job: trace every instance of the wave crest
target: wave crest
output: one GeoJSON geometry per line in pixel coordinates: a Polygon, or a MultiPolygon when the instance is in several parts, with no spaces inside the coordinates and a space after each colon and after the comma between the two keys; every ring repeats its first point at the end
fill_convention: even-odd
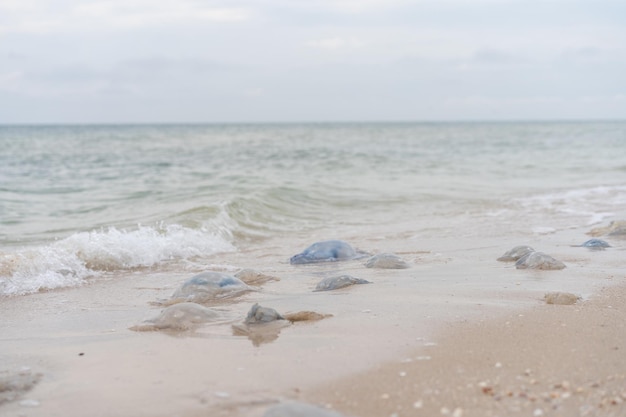
{"type": "Polygon", "coordinates": [[[100,276],[104,273],[153,266],[165,262],[207,256],[217,253],[235,251],[233,245],[226,239],[205,229],[193,229],[175,225],[141,226],[129,231],[111,227],[106,229],[77,233],[49,245],[19,251],[12,253],[0,253],[0,295],[20,295],[45,290],[80,285],[88,278],[100,276]]]}

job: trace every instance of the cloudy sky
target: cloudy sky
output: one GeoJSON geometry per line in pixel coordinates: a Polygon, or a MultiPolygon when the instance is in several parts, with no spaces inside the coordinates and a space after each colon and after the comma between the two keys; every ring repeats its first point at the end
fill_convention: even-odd
{"type": "Polygon", "coordinates": [[[626,0],[129,0],[0,0],[0,124],[15,123],[238,122],[309,121],[397,121],[567,119],[626,119],[626,0]]]}

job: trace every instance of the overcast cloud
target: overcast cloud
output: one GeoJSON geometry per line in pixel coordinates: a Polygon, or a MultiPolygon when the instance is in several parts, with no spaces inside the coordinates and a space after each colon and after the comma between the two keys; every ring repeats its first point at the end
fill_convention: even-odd
{"type": "Polygon", "coordinates": [[[258,0],[254,1],[158,0],[0,0],[0,123],[246,122],[443,120],[626,119],[626,2],[619,0],[335,0],[258,0]]]}

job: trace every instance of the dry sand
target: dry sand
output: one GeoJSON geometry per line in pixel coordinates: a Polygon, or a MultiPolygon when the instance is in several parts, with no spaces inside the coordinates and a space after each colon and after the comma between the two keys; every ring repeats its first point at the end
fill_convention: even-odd
{"type": "Polygon", "coordinates": [[[590,300],[574,305],[542,305],[522,313],[515,313],[499,319],[452,325],[435,337],[437,344],[416,349],[413,356],[380,365],[369,371],[331,382],[315,389],[302,393],[301,397],[307,401],[326,405],[350,415],[363,417],[386,416],[451,416],[455,417],[520,416],[626,416],[626,287],[604,288],[590,300]]]}
{"type": "MultiPolygon", "coordinates": [[[[427,242],[435,250],[398,251],[412,266],[403,270],[369,270],[359,262],[299,269],[275,260],[288,258],[281,251],[268,257],[263,272],[282,278],[264,285],[263,289],[219,306],[224,309],[224,320],[191,333],[132,332],[128,328],[159,312],[150,302],[168,296],[189,273],[149,273],[138,271],[82,287],[0,300],[3,316],[0,329],[0,414],[7,417],[162,416],[259,417],[272,405],[289,399],[322,405],[353,417],[422,416],[626,416],[626,334],[625,329],[626,291],[622,248],[594,253],[562,243],[580,240],[579,231],[571,231],[571,236],[540,236],[540,244],[569,266],[563,271],[521,271],[495,260],[511,242],[493,240],[475,249],[472,241],[459,241],[452,251],[448,240],[427,242]],[[232,324],[239,323],[256,301],[284,313],[304,310],[333,315],[322,320],[280,328],[275,337],[259,342],[233,334],[232,324]],[[333,272],[354,274],[373,283],[329,292],[312,292],[321,277],[333,272]],[[542,295],[554,291],[574,291],[584,299],[573,305],[547,305],[542,295]]],[[[253,268],[264,257],[239,252],[223,259],[223,263],[253,268]]],[[[396,250],[408,244],[398,239],[396,250]]]]}

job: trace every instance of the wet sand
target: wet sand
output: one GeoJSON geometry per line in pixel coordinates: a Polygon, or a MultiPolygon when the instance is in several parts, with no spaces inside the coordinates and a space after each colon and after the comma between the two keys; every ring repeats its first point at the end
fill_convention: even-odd
{"type": "Polygon", "coordinates": [[[128,328],[156,315],[162,309],[149,303],[168,296],[195,271],[154,272],[139,270],[99,280],[87,286],[2,300],[0,386],[8,387],[0,398],[0,413],[8,417],[91,416],[261,416],[269,406],[290,399],[328,406],[353,417],[382,416],[624,416],[626,361],[622,360],[625,344],[624,318],[626,295],[622,246],[598,253],[570,246],[585,238],[580,229],[514,241],[493,237],[477,244],[472,240],[431,239],[427,242],[400,235],[394,239],[358,241],[361,248],[396,252],[410,264],[409,270],[370,270],[360,261],[296,268],[285,261],[293,252],[287,248],[272,245],[217,257],[211,269],[254,268],[281,279],[266,283],[258,290],[215,306],[225,312],[222,321],[186,333],[134,332],[128,328]],[[241,323],[250,307],[257,302],[283,313],[312,311],[333,316],[318,321],[291,324],[261,342],[234,333],[231,325],[241,323]],[[531,244],[565,262],[568,267],[560,271],[522,271],[494,260],[516,244],[531,244]],[[322,276],[347,273],[373,282],[329,292],[313,292],[322,276]],[[551,291],[572,291],[584,299],[575,305],[546,305],[542,296],[551,291]]]}

